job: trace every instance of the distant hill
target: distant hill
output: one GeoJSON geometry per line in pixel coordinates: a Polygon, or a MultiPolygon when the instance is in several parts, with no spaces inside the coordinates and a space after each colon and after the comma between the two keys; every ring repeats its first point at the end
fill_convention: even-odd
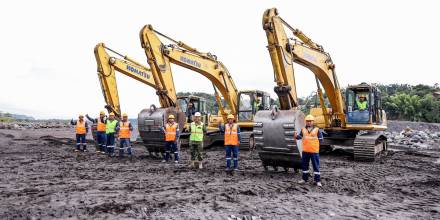
{"type": "Polygon", "coordinates": [[[0,118],[12,119],[17,120],[35,120],[35,118],[31,116],[24,115],[18,114],[9,113],[0,111],[0,118]]]}

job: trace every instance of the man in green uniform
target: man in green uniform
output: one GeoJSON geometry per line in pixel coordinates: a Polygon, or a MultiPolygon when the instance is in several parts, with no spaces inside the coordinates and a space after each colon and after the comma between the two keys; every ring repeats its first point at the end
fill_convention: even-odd
{"type": "Polygon", "coordinates": [[[203,167],[202,163],[203,159],[202,157],[203,145],[203,139],[205,132],[206,134],[206,129],[205,125],[201,122],[201,116],[200,112],[196,112],[194,115],[194,122],[191,123],[189,128],[190,136],[190,141],[191,163],[191,167],[194,168],[198,167],[200,169],[204,168],[203,167]],[[196,161],[197,159],[198,166],[196,166],[196,161]]]}

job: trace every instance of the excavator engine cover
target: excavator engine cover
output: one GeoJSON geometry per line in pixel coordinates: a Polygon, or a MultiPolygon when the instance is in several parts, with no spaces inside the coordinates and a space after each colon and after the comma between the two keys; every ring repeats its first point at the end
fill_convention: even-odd
{"type": "Polygon", "coordinates": [[[164,146],[165,142],[165,137],[163,132],[161,129],[167,121],[169,115],[172,114],[176,116],[175,122],[179,123],[179,128],[183,128],[185,120],[185,116],[183,112],[179,111],[176,107],[162,108],[156,108],[155,107],[148,109],[144,109],[139,113],[138,118],[138,123],[139,133],[143,141],[145,147],[146,147],[150,154],[154,154],[163,153],[164,146]]]}
{"type": "Polygon", "coordinates": [[[299,169],[301,166],[301,148],[299,143],[294,138],[295,129],[298,133],[305,124],[304,120],[305,116],[300,110],[278,110],[276,108],[272,110],[258,111],[255,117],[253,130],[256,148],[263,165],[265,169],[270,166],[277,170],[279,166],[287,170],[290,168],[299,169]]]}

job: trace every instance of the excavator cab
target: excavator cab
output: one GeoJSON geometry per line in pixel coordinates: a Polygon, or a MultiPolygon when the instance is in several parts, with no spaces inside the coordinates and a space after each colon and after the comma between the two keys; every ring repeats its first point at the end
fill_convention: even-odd
{"type": "Polygon", "coordinates": [[[345,98],[346,104],[346,116],[348,124],[382,124],[382,115],[381,96],[380,92],[377,88],[366,83],[362,83],[358,85],[349,86],[346,90],[345,98]]]}
{"type": "MultiPolygon", "coordinates": [[[[194,112],[200,112],[202,115],[202,120],[205,124],[206,123],[207,117],[206,105],[206,101],[204,98],[197,96],[190,95],[188,96],[180,96],[177,98],[178,100],[179,105],[183,113],[184,111],[186,113],[191,102],[194,109],[194,112]]],[[[191,121],[192,123],[192,118],[186,118],[186,122],[190,123],[191,121]]]]}
{"type": "Polygon", "coordinates": [[[238,108],[238,120],[241,121],[253,121],[254,118],[256,113],[261,110],[269,110],[270,108],[270,96],[268,93],[258,90],[248,90],[246,91],[240,91],[239,93],[238,108]]]}

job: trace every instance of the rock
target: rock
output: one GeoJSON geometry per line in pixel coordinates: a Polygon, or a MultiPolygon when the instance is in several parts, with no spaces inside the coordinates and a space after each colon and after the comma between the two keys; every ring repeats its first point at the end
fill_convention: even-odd
{"type": "Polygon", "coordinates": [[[421,138],[419,135],[414,135],[412,136],[410,141],[413,142],[420,142],[421,138]]]}

